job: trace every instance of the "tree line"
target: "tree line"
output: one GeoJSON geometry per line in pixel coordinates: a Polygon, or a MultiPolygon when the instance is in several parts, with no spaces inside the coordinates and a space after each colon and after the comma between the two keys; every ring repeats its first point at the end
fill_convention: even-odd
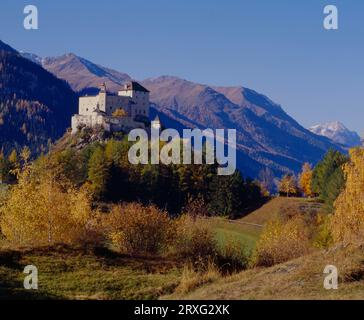
{"type": "Polygon", "coordinates": [[[313,168],[309,163],[305,163],[302,168],[302,170],[298,177],[292,174],[287,174],[283,176],[279,183],[279,194],[287,196],[299,196],[303,195],[307,197],[318,197],[325,205],[326,210],[332,212],[334,208],[334,202],[342,191],[345,185],[344,166],[349,160],[349,157],[335,150],[329,150],[321,161],[313,168]]]}
{"type": "MultiPolygon", "coordinates": [[[[50,172],[57,180],[64,181],[78,189],[86,187],[94,203],[138,202],[145,205],[152,204],[166,210],[172,215],[177,215],[195,199],[205,202],[206,214],[227,216],[231,218],[235,218],[249,211],[264,200],[259,183],[243,176],[238,170],[231,176],[218,176],[217,171],[217,165],[198,164],[194,165],[166,165],[162,164],[132,165],[128,159],[128,152],[130,144],[126,137],[110,138],[104,142],[93,142],[80,149],[70,146],[59,149],[55,148],[46,155],[41,155],[33,163],[33,172],[50,172]]],[[[16,182],[16,168],[20,168],[24,162],[24,149],[19,156],[14,149],[7,158],[2,152],[0,156],[0,177],[5,182],[16,182]]],[[[78,140],[77,136],[69,139],[78,140]]],[[[37,179],[36,175],[29,175],[33,177],[37,179]]]]}

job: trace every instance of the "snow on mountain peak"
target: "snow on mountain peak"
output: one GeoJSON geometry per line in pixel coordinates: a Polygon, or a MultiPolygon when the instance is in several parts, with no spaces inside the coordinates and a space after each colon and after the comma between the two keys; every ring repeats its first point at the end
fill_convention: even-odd
{"type": "Polygon", "coordinates": [[[324,136],[332,140],[337,143],[341,144],[348,147],[352,147],[357,146],[361,144],[361,139],[359,135],[354,131],[350,131],[344,124],[339,121],[332,122],[316,125],[309,128],[310,131],[318,135],[324,136]]]}

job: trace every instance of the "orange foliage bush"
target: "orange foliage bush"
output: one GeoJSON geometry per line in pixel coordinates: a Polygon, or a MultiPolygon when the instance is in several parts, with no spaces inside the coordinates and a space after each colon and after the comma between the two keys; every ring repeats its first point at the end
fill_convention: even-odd
{"type": "Polygon", "coordinates": [[[110,213],[105,216],[104,225],[105,231],[108,238],[114,246],[129,254],[155,254],[163,252],[171,243],[173,233],[173,223],[166,212],[159,209],[153,205],[147,206],[137,203],[129,203],[127,204],[115,206],[110,213]]]}
{"type": "Polygon", "coordinates": [[[197,219],[187,214],[180,217],[176,222],[176,229],[175,250],[176,254],[192,261],[200,261],[204,263],[208,260],[214,259],[217,253],[217,243],[215,239],[215,235],[207,220],[203,219],[197,219]]]}
{"type": "Polygon", "coordinates": [[[309,252],[310,246],[310,231],[302,216],[296,216],[285,222],[279,220],[268,223],[266,227],[265,227],[259,240],[253,256],[253,264],[257,266],[270,266],[284,262],[301,256],[309,252]]]}

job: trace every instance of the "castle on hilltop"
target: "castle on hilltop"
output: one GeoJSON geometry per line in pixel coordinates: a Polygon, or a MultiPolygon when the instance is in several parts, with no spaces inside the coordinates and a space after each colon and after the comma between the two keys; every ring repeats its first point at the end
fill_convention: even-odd
{"type": "Polygon", "coordinates": [[[114,132],[121,131],[128,132],[133,129],[138,128],[145,128],[149,122],[149,91],[137,82],[132,81],[125,84],[123,88],[116,94],[112,94],[107,92],[105,83],[101,85],[99,94],[95,96],[84,96],[79,98],[79,113],[72,117],[72,134],[85,127],[102,127],[105,131],[114,132]]]}

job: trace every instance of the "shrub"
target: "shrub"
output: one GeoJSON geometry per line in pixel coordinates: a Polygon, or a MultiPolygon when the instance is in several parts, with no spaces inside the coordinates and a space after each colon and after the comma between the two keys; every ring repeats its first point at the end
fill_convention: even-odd
{"type": "Polygon", "coordinates": [[[209,215],[208,208],[203,197],[199,195],[196,197],[188,196],[186,205],[182,210],[182,212],[189,215],[190,216],[194,219],[198,217],[205,217],[209,215]]]}
{"type": "Polygon", "coordinates": [[[240,271],[247,268],[250,260],[251,252],[247,248],[240,240],[233,237],[230,237],[225,240],[223,245],[219,246],[217,258],[217,263],[220,267],[221,272],[226,273],[230,273],[240,271]]]}
{"type": "Polygon", "coordinates": [[[264,229],[256,247],[253,258],[253,264],[257,266],[270,266],[296,258],[305,254],[309,251],[310,245],[310,232],[302,216],[296,216],[285,222],[278,220],[268,223],[264,229]]]}
{"type": "Polygon", "coordinates": [[[105,232],[113,245],[123,251],[129,254],[154,254],[163,252],[170,245],[173,233],[173,223],[166,212],[159,209],[152,205],[148,206],[144,206],[138,203],[130,203],[116,206],[112,209],[111,213],[107,215],[104,221],[105,232]]]}
{"type": "Polygon", "coordinates": [[[215,259],[217,252],[217,242],[213,231],[208,223],[208,221],[203,219],[195,219],[188,215],[182,215],[176,222],[176,237],[174,249],[177,255],[190,261],[196,264],[201,264],[202,267],[205,267],[207,262],[215,259]]]}
{"type": "Polygon", "coordinates": [[[314,238],[314,246],[318,248],[327,248],[331,245],[333,240],[332,236],[331,227],[331,215],[319,215],[317,218],[317,223],[318,225],[316,234],[314,238]]]}

